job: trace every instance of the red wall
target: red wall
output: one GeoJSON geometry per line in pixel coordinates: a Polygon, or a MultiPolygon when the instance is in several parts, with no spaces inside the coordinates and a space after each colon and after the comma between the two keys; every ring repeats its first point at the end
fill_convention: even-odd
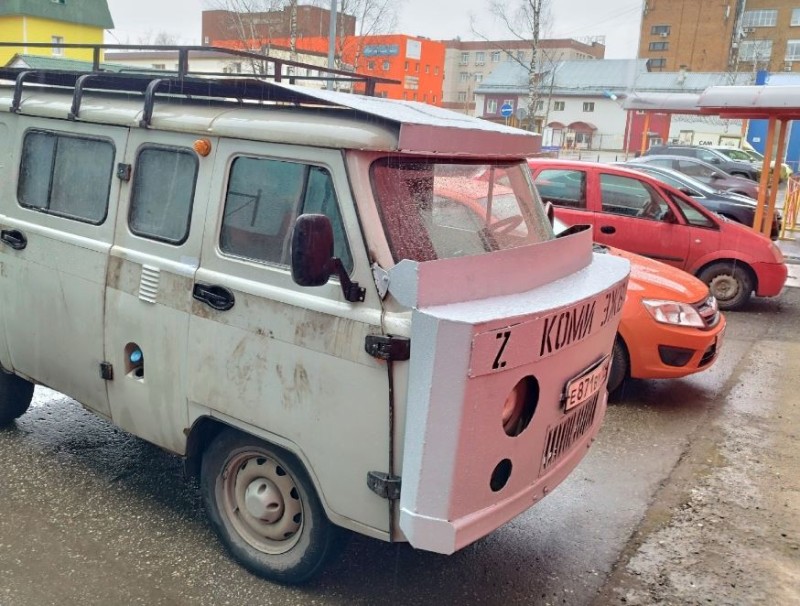
{"type": "MultiPolygon", "coordinates": [[[[629,152],[634,153],[641,150],[643,133],[645,122],[645,114],[634,111],[628,112],[628,124],[625,135],[626,149],[629,152]]],[[[651,139],[657,136],[664,143],[668,142],[671,122],[671,115],[662,113],[651,113],[648,131],[651,139]]],[[[649,143],[647,143],[645,148],[649,147],[649,143]]]]}

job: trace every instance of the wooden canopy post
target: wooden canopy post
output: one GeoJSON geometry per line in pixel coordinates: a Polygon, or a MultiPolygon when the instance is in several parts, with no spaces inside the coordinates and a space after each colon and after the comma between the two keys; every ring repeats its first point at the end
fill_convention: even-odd
{"type": "Polygon", "coordinates": [[[769,203],[766,212],[766,217],[763,223],[762,233],[769,237],[771,233],[771,228],[774,216],[778,192],[780,181],[781,167],[780,159],[784,157],[787,130],[788,124],[788,120],[780,120],[780,126],[775,156],[774,165],[771,161],[767,165],[767,160],[765,156],[765,163],[766,169],[771,175],[771,184],[769,194],[769,203]]]}
{"type": "Polygon", "coordinates": [[[770,168],[776,123],[776,116],[770,115],[768,123],[767,141],[764,150],[764,157],[761,176],[756,210],[753,225],[753,229],[763,233],[764,206],[765,206],[769,181],[770,168]]]}

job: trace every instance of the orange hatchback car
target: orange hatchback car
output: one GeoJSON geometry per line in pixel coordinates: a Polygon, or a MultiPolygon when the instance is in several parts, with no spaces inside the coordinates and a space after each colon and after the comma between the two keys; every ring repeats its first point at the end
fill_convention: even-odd
{"type": "MultiPolygon", "coordinates": [[[[626,298],[612,355],[612,364],[608,380],[608,392],[618,390],[626,378],[652,379],[657,378],[678,378],[709,368],[717,359],[726,325],[726,321],[706,284],[684,271],[637,254],[602,245],[595,245],[595,252],[604,252],[628,259],[632,265],[626,298]]],[[[554,230],[559,233],[568,227],[558,219],[554,219],[554,230]]]]}
{"type": "Polygon", "coordinates": [[[626,299],[622,312],[608,383],[609,392],[618,389],[626,378],[673,378],[685,376],[709,368],[717,358],[725,328],[725,320],[707,286],[698,279],[683,271],[636,254],[609,248],[609,253],[626,258],[631,262],[631,271],[626,299]]]}

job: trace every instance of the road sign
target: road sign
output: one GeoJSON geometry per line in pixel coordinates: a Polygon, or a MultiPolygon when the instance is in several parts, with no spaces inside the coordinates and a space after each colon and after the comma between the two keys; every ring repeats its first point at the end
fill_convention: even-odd
{"type": "Polygon", "coordinates": [[[506,118],[507,118],[511,116],[513,112],[513,106],[509,103],[505,103],[501,106],[500,111],[500,115],[506,118]]]}

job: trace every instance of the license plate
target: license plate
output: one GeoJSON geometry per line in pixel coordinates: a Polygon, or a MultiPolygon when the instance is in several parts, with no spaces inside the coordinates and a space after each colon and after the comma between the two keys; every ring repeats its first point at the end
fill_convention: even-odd
{"type": "Polygon", "coordinates": [[[563,396],[565,404],[565,413],[579,406],[593,397],[606,385],[611,359],[608,355],[597,363],[576,377],[567,382],[563,396]]]}

